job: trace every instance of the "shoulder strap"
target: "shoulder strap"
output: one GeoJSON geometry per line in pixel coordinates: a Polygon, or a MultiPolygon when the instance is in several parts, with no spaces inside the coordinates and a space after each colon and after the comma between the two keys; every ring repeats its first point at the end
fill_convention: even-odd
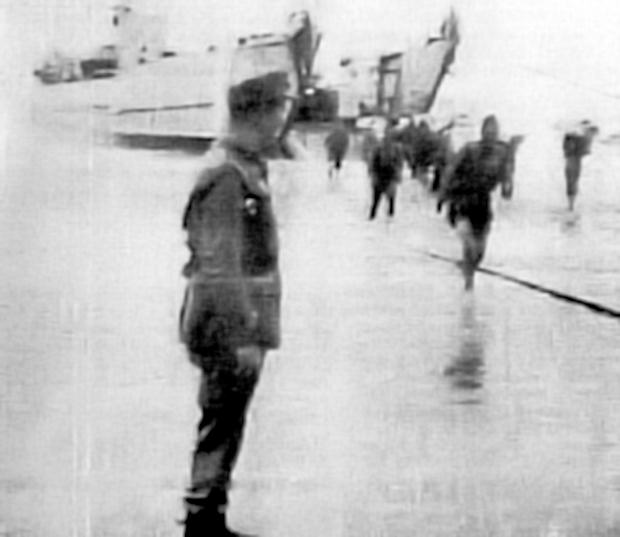
{"type": "Polygon", "coordinates": [[[261,175],[258,179],[251,176],[249,170],[233,158],[231,158],[226,163],[235,169],[241,177],[243,186],[246,192],[260,198],[266,198],[270,195],[267,183],[261,175]]]}
{"type": "Polygon", "coordinates": [[[222,166],[228,166],[234,168],[238,172],[246,186],[249,180],[249,176],[247,170],[240,164],[234,159],[231,159],[226,161],[226,163],[222,166]]]}

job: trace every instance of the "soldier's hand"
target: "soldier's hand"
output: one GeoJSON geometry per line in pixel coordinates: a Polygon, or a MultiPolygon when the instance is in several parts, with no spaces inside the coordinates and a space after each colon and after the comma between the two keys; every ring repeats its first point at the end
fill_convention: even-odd
{"type": "Polygon", "coordinates": [[[260,369],[263,362],[264,352],[262,348],[256,345],[249,345],[238,348],[236,352],[237,355],[238,371],[256,371],[260,369]]]}

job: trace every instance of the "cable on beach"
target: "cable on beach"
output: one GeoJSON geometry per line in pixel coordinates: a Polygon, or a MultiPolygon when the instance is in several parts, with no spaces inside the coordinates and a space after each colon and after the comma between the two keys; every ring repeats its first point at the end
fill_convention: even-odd
{"type": "MultiPolygon", "coordinates": [[[[556,299],[573,304],[581,306],[595,313],[620,320],[620,311],[609,307],[602,304],[556,290],[552,288],[539,284],[496,270],[484,267],[478,267],[476,271],[489,275],[494,276],[540,293],[546,294],[556,299]]],[[[460,261],[453,258],[429,251],[419,251],[428,257],[458,265],[460,261]]]]}

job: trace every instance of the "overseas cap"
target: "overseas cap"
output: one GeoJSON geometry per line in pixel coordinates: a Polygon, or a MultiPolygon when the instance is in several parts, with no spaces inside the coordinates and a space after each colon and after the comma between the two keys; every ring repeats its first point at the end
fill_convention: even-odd
{"type": "Polygon", "coordinates": [[[233,55],[230,70],[228,97],[229,110],[234,115],[243,115],[250,112],[268,109],[282,101],[288,94],[292,97],[297,96],[297,73],[291,51],[288,37],[284,35],[267,34],[240,39],[233,55]]]}
{"type": "Polygon", "coordinates": [[[237,117],[264,110],[270,110],[283,102],[288,94],[290,86],[288,73],[284,71],[272,72],[256,77],[248,79],[238,84],[231,86],[228,92],[228,103],[229,109],[232,115],[237,117]]]}

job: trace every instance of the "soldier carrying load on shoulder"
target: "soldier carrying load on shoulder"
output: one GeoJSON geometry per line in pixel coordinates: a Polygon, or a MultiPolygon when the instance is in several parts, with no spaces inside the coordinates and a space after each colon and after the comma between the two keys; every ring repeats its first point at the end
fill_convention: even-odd
{"type": "Polygon", "coordinates": [[[568,207],[569,211],[573,211],[575,201],[578,191],[578,187],[581,170],[581,162],[582,158],[590,153],[591,143],[594,137],[598,132],[598,128],[590,123],[587,119],[580,123],[578,128],[570,131],[565,134],[563,140],[563,150],[565,161],[566,192],[568,200],[568,207]]]}

